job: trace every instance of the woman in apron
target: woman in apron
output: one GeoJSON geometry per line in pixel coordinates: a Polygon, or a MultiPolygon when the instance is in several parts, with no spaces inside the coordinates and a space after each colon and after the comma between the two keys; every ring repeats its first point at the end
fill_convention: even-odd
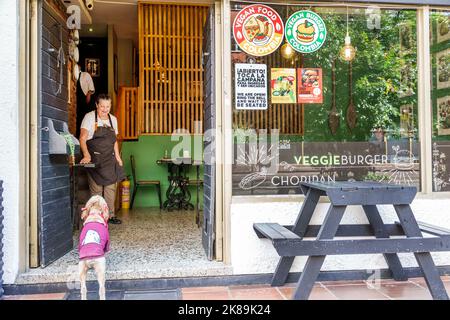
{"type": "Polygon", "coordinates": [[[91,195],[100,195],[106,200],[110,213],[110,223],[118,224],[122,222],[115,217],[115,209],[114,207],[117,182],[122,181],[125,177],[122,160],[119,153],[116,137],[117,133],[117,119],[109,113],[111,108],[111,98],[105,94],[99,94],[96,100],[96,110],[90,112],[85,115],[81,124],[80,145],[83,155],[80,163],[94,163],[96,168],[87,168],[89,186],[91,195]]]}

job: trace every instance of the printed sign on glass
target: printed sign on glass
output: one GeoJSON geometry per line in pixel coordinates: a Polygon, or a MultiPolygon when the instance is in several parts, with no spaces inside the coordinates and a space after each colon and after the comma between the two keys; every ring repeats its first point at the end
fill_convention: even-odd
{"type": "Polygon", "coordinates": [[[297,103],[323,103],[322,73],[322,68],[298,68],[298,96],[297,103]]]}
{"type": "Polygon", "coordinates": [[[247,64],[237,63],[235,66],[235,108],[245,110],[263,110],[267,109],[267,66],[264,64],[247,64]]]}
{"type": "Polygon", "coordinates": [[[321,17],[312,11],[302,10],[303,11],[298,11],[291,15],[286,22],[285,33],[286,38],[290,45],[297,51],[301,53],[311,53],[319,49],[324,43],[326,39],[327,32],[325,24],[321,17]]]}
{"type": "Polygon", "coordinates": [[[409,138],[412,133],[414,128],[413,121],[413,105],[411,104],[407,104],[405,105],[401,105],[400,108],[400,131],[401,137],[407,138],[408,136],[409,138]]]}
{"type": "Polygon", "coordinates": [[[450,48],[449,48],[445,50],[437,53],[436,56],[437,80],[437,89],[441,89],[450,87],[450,48]]]}
{"type": "Polygon", "coordinates": [[[445,13],[447,14],[442,13],[442,15],[438,18],[437,29],[437,41],[438,43],[446,41],[450,38],[450,13],[445,13]]]}
{"type": "Polygon", "coordinates": [[[279,47],[283,39],[284,27],[282,19],[276,11],[267,6],[258,4],[256,5],[251,5],[244,8],[238,13],[233,23],[233,32],[234,38],[239,47],[245,52],[254,56],[264,56],[272,53],[279,47]]]}
{"type": "Polygon", "coordinates": [[[437,101],[437,109],[438,135],[450,135],[450,96],[444,96],[446,97],[438,98],[437,101]]]}
{"type": "Polygon", "coordinates": [[[271,102],[276,103],[289,104],[296,103],[296,69],[290,68],[271,68],[271,102]]]}

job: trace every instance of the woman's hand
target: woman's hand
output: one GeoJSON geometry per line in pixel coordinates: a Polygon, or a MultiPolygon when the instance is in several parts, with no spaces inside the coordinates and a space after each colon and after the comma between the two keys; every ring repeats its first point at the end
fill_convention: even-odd
{"type": "Polygon", "coordinates": [[[123,162],[122,159],[118,158],[117,160],[118,164],[122,167],[123,166],[123,162]]]}
{"type": "Polygon", "coordinates": [[[91,157],[89,156],[85,156],[80,160],[80,164],[87,164],[91,162],[91,157]]]}

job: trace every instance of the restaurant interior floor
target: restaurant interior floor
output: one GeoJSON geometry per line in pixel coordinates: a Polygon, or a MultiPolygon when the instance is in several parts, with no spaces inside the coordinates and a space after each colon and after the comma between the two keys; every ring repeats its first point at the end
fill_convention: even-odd
{"type": "MultiPolygon", "coordinates": [[[[109,224],[111,246],[111,250],[107,257],[107,279],[131,279],[204,276],[231,275],[232,271],[231,267],[215,261],[208,261],[202,246],[201,229],[195,224],[195,211],[162,211],[156,208],[134,208],[136,209],[119,212],[118,216],[122,221],[121,225],[109,224]]],[[[44,268],[31,269],[29,272],[21,274],[16,280],[16,284],[50,283],[71,281],[77,277],[78,255],[77,249],[79,232],[75,232],[74,237],[74,249],[61,258],[44,268]]],[[[89,272],[88,280],[96,280],[94,272],[89,272]]]]}

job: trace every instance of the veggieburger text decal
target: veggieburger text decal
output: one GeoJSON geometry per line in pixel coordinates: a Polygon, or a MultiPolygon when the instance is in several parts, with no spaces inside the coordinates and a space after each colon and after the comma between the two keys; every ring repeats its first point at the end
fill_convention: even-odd
{"type": "Polygon", "coordinates": [[[321,17],[312,11],[303,10],[296,12],[289,17],[286,23],[285,35],[288,42],[296,51],[303,53],[310,53],[319,49],[324,43],[326,38],[327,32],[325,24],[321,17]]]}
{"type": "Polygon", "coordinates": [[[234,39],[242,50],[247,53],[254,56],[264,56],[272,53],[279,47],[283,40],[284,26],[280,16],[277,12],[268,6],[256,4],[245,7],[237,15],[233,23],[233,31],[234,39]]]}

